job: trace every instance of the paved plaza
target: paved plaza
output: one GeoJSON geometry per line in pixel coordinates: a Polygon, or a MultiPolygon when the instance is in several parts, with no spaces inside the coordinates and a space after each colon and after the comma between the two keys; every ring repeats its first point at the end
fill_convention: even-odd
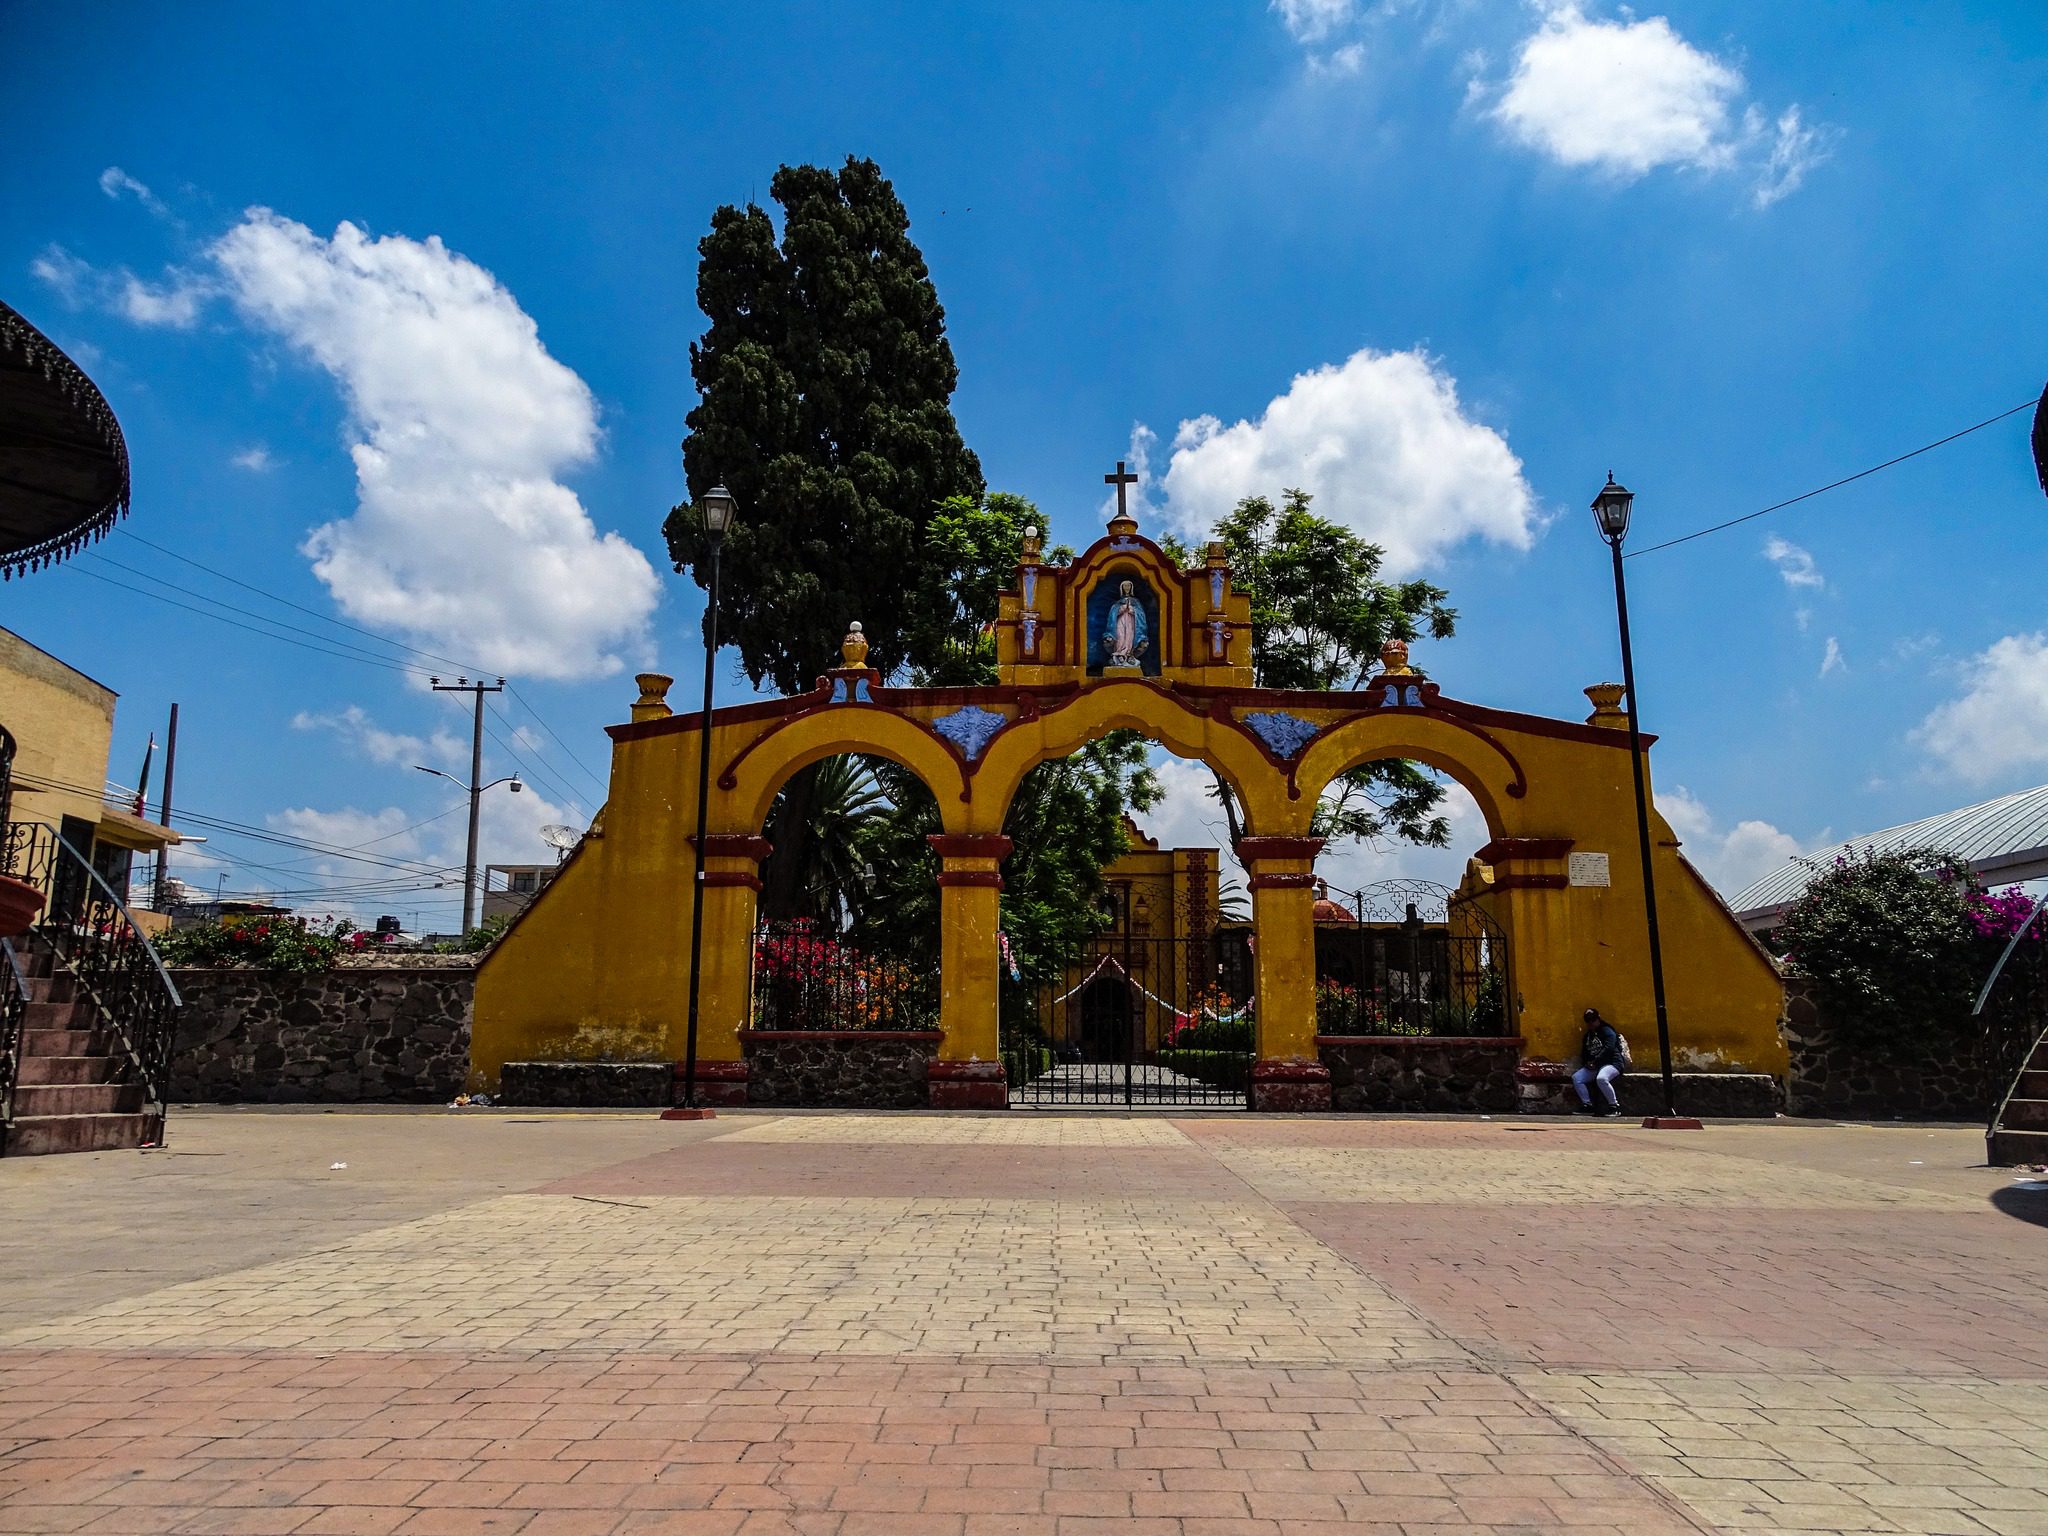
{"type": "Polygon", "coordinates": [[[687,1533],[691,1536],[1279,1536],[1284,1533],[1835,1531],[2048,1534],[2048,1196],[1984,1166],[1976,1130],[1760,1123],[1665,1134],[1605,1123],[1030,1114],[966,1116],[730,1113],[704,1124],[663,1123],[648,1113],[187,1111],[175,1116],[167,1150],[0,1161],[0,1533],[687,1533]]]}

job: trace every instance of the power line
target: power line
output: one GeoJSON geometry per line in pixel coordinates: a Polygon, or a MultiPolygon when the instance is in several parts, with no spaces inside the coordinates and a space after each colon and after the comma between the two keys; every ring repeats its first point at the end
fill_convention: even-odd
{"type": "Polygon", "coordinates": [[[327,645],[334,646],[381,665],[423,671],[398,658],[381,655],[346,641],[282,621],[181,585],[148,571],[128,565],[102,553],[95,551],[80,557],[111,566],[157,585],[275,628],[304,636],[327,645]]]}
{"type": "Polygon", "coordinates": [[[1671,548],[1756,519],[1862,479],[1975,433],[2023,411],[2035,408],[2048,393],[2041,397],[2032,398],[1973,425],[1871,467],[1761,509],[1627,554],[1624,558],[1632,559],[1671,548]]]}
{"type": "Polygon", "coordinates": [[[517,690],[508,684],[507,693],[526,709],[578,768],[582,770],[591,784],[597,789],[600,801],[608,792],[608,788],[603,778],[591,770],[569,745],[517,690]]]}
{"type": "MultiPolygon", "coordinates": [[[[427,660],[452,666],[460,672],[483,674],[488,671],[380,634],[362,626],[339,619],[267,589],[245,581],[170,549],[128,529],[115,530],[122,535],[158,552],[258,596],[312,617],[322,623],[365,636],[376,642],[427,660]]],[[[337,645],[347,644],[247,610],[114,560],[102,553],[96,553],[93,557],[168,588],[269,625],[337,645]]],[[[506,689],[555,742],[597,790],[600,800],[605,792],[604,782],[583,760],[531,702],[515,689],[506,689]]],[[[349,650],[359,652],[361,659],[417,675],[427,675],[427,671],[389,657],[379,657],[350,645],[349,650]]],[[[168,602],[157,593],[141,593],[168,602]]],[[[203,617],[220,618],[216,614],[200,613],[203,617]]],[[[280,634],[270,638],[285,639],[280,634]]]]}
{"type": "Polygon", "coordinates": [[[124,527],[114,530],[122,535],[224,581],[337,627],[344,628],[429,660],[455,667],[459,671],[480,672],[485,670],[394,640],[363,627],[336,618],[264,588],[243,581],[154,542],[124,527]]]}
{"type": "Polygon", "coordinates": [[[200,616],[280,642],[318,653],[400,672],[427,675],[423,669],[414,669],[392,660],[373,661],[362,655],[348,653],[294,639],[201,609],[155,592],[102,574],[76,562],[70,562],[66,568],[78,574],[194,613],[200,616]]]}

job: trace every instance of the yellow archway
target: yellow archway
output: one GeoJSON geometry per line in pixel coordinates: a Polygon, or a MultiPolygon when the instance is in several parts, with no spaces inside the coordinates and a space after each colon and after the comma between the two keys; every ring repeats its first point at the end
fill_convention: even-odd
{"type": "MultiPolygon", "coordinates": [[[[743,1052],[764,818],[781,783],[803,766],[841,752],[881,755],[927,785],[940,809],[942,1038],[930,1085],[935,1106],[1005,1103],[997,1032],[1002,826],[1014,793],[1030,768],[1126,727],[1215,769],[1238,796],[1246,830],[1235,850],[1247,873],[1257,937],[1255,1108],[1327,1106],[1328,1077],[1317,1056],[1313,925],[1314,811],[1327,785],[1357,762],[1409,758],[1442,770],[1472,793],[1490,828],[1467,882],[1481,890],[1515,952],[1514,1026],[1526,1057],[1561,1060],[1574,1049],[1585,1006],[1626,1021],[1650,1016],[1630,759],[1622,715],[1607,698],[1584,723],[1491,709],[1448,698],[1391,646],[1382,674],[1354,693],[1281,692],[1251,686],[1249,606],[1215,548],[1201,566],[1181,570],[1122,516],[1072,566],[1047,567],[1029,545],[996,623],[1000,682],[986,688],[892,689],[864,665],[865,643],[850,634],[843,664],[807,694],[688,716],[669,712],[665,677],[647,674],[630,722],[614,727],[610,795],[597,827],[482,966],[471,1047],[475,1078],[491,1085],[503,1061],[563,1054],[580,1040],[623,1041],[644,1057],[681,1058],[692,899],[690,871],[702,731],[711,735],[700,1056],[714,1093],[744,1098],[743,1052]]],[[[1783,992],[1775,970],[1693,869],[1659,817],[1654,862],[1664,923],[1675,1064],[1780,1074],[1785,1058],[1777,1027],[1783,992]]]]}

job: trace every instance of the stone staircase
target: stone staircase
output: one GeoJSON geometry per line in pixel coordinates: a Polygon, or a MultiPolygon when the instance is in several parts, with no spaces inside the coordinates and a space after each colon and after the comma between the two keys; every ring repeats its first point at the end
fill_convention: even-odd
{"type": "Polygon", "coordinates": [[[144,1111],[145,1089],[134,1077],[133,1063],[120,1037],[103,1022],[93,1004],[78,997],[76,980],[44,941],[32,936],[11,941],[27,986],[12,1109],[0,1131],[0,1151],[9,1156],[129,1149],[160,1141],[163,1115],[144,1111]]]}
{"type": "Polygon", "coordinates": [[[2044,1033],[2033,1045],[2028,1060],[2021,1069],[1988,1134],[1988,1162],[1994,1166],[2048,1163],[2048,1033],[2044,1033]]]}

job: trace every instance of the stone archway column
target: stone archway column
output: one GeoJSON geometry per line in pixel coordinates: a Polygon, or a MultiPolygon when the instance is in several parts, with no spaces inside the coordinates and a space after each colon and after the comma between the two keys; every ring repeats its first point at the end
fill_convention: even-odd
{"type": "Polygon", "coordinates": [[[1315,836],[1246,836],[1235,844],[1252,897],[1255,939],[1257,1057],[1251,1073],[1250,1108],[1256,1111],[1317,1111],[1331,1108],[1330,1072],[1320,1061],[1316,1041],[1316,964],[1313,913],[1313,863],[1325,840],[1315,836]]]}
{"type": "Polygon", "coordinates": [[[927,838],[943,862],[939,873],[941,946],[940,1026],[945,1035],[928,1072],[928,1102],[932,1108],[1006,1108],[1009,1100],[999,1043],[1000,972],[999,937],[1000,862],[1012,849],[1011,839],[999,834],[941,834],[927,838]]]}
{"type": "MultiPolygon", "coordinates": [[[[708,833],[705,841],[703,975],[700,989],[697,1073],[699,1103],[715,1107],[747,1104],[747,1071],[740,1035],[751,1017],[752,958],[760,888],[759,865],[772,849],[766,838],[746,833],[708,833]]],[[[683,1019],[671,1044],[679,1081],[684,1053],[683,1019]]]]}

